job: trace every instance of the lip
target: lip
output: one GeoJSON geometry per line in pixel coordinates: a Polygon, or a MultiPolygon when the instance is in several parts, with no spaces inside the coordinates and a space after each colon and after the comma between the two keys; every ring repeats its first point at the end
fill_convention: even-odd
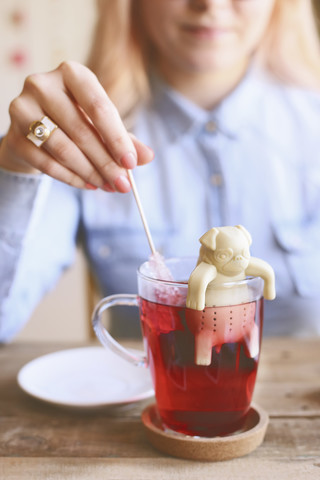
{"type": "Polygon", "coordinates": [[[217,39],[225,35],[229,35],[234,31],[229,27],[217,26],[195,25],[183,25],[182,30],[186,33],[191,35],[196,38],[203,39],[217,39]]]}

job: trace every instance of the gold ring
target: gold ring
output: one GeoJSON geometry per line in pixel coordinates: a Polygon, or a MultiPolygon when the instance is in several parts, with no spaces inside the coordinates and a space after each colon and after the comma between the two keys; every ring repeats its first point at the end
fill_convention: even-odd
{"type": "Polygon", "coordinates": [[[53,131],[58,127],[49,117],[45,116],[39,121],[35,121],[30,124],[29,128],[29,132],[27,138],[32,142],[39,148],[50,136],[53,131]]]}

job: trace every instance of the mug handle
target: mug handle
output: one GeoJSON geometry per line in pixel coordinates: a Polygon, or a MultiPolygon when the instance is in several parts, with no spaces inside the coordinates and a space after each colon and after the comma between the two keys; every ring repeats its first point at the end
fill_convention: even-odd
{"type": "Polygon", "coordinates": [[[96,305],[92,317],[92,323],[96,336],[104,347],[109,348],[125,360],[137,366],[148,367],[147,356],[143,354],[136,354],[128,350],[114,339],[102,323],[102,313],[106,310],[114,306],[118,306],[122,305],[139,307],[138,296],[134,294],[115,294],[104,298],[96,305]]]}

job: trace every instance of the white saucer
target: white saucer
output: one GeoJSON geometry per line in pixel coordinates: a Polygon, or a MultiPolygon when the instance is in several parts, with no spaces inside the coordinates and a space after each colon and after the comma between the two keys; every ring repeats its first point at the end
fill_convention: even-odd
{"type": "Polygon", "coordinates": [[[18,384],[28,394],[44,401],[58,405],[77,407],[90,407],[109,406],[129,403],[152,397],[154,393],[149,371],[145,368],[132,365],[118,356],[110,350],[99,347],[87,347],[59,351],[54,353],[48,354],[31,361],[20,370],[17,377],[18,384]]]}

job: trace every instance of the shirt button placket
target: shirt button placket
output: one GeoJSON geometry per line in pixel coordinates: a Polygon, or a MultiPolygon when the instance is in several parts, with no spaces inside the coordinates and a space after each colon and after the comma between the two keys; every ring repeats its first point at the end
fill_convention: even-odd
{"type": "Polygon", "coordinates": [[[213,173],[210,177],[210,182],[214,187],[218,187],[222,186],[223,181],[222,176],[220,173],[213,173]]]}
{"type": "Polygon", "coordinates": [[[215,138],[218,132],[218,125],[216,121],[210,118],[204,125],[204,130],[205,134],[203,140],[203,149],[208,160],[209,174],[208,180],[210,185],[209,206],[209,212],[210,222],[218,226],[223,220],[223,211],[222,198],[224,194],[223,189],[223,177],[221,171],[220,159],[219,158],[216,151],[216,142],[215,138]]]}
{"type": "Polygon", "coordinates": [[[215,133],[217,130],[217,124],[213,120],[209,120],[205,125],[205,130],[209,133],[215,133]]]}
{"type": "Polygon", "coordinates": [[[104,259],[108,258],[111,254],[111,248],[107,245],[101,245],[98,249],[98,253],[99,257],[104,259]]]}

